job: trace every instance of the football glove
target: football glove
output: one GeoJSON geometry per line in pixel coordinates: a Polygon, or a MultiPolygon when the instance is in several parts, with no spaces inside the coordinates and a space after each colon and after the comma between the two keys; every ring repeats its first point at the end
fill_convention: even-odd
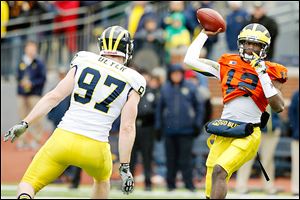
{"type": "Polygon", "coordinates": [[[13,143],[16,138],[20,136],[26,131],[28,127],[28,123],[24,121],[19,122],[21,123],[15,125],[6,132],[4,136],[4,140],[5,142],[10,139],[11,139],[11,143],[13,143]]]}
{"type": "Polygon", "coordinates": [[[254,68],[258,75],[262,75],[262,74],[266,73],[266,67],[265,62],[261,59],[260,58],[257,54],[253,52],[253,54],[255,57],[255,59],[251,61],[250,65],[254,68]]]}
{"type": "Polygon", "coordinates": [[[122,191],[124,194],[128,194],[132,192],[133,192],[134,186],[134,180],[132,175],[130,171],[129,163],[121,163],[119,168],[119,172],[122,179],[122,188],[121,186],[122,191]]]}

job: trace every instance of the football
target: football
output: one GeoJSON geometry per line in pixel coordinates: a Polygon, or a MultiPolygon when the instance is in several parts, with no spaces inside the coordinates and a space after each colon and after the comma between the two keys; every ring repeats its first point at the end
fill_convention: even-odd
{"type": "Polygon", "coordinates": [[[226,23],[222,16],[216,11],[212,9],[208,8],[202,8],[198,9],[196,14],[199,22],[205,30],[215,32],[220,28],[222,28],[221,32],[224,32],[226,29],[226,23]]]}

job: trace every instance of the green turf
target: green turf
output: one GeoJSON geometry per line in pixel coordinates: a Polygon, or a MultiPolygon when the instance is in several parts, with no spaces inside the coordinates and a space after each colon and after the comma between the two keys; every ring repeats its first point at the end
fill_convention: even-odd
{"type": "MultiPolygon", "coordinates": [[[[175,191],[169,192],[168,193],[164,187],[158,187],[153,189],[153,191],[149,192],[144,191],[142,187],[136,187],[134,193],[129,195],[124,195],[117,186],[112,186],[109,197],[111,199],[167,199],[205,199],[204,193],[204,189],[197,190],[197,192],[190,192],[186,189],[180,188],[175,191]]],[[[91,186],[83,185],[80,186],[79,189],[68,189],[67,185],[61,184],[51,184],[40,191],[36,196],[37,199],[51,199],[55,198],[68,199],[89,199],[91,192],[91,186]]],[[[282,193],[275,195],[267,195],[261,192],[252,192],[248,194],[243,195],[237,194],[230,190],[227,195],[227,198],[240,199],[299,199],[299,196],[293,196],[287,193],[282,193]]],[[[9,185],[1,184],[1,199],[14,199],[16,194],[17,185],[9,185]]]]}

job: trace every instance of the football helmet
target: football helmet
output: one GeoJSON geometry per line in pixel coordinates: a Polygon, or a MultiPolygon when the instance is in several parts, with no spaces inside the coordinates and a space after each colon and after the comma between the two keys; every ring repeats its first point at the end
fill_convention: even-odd
{"type": "Polygon", "coordinates": [[[124,64],[127,64],[130,59],[132,58],[133,48],[133,40],[131,40],[131,38],[130,34],[127,30],[120,26],[112,26],[107,28],[106,28],[98,39],[98,45],[100,53],[101,56],[106,55],[121,56],[125,58],[125,60],[124,64]]]}
{"type": "Polygon", "coordinates": [[[247,62],[251,62],[254,58],[255,59],[254,55],[250,55],[245,52],[246,48],[244,47],[245,42],[250,42],[259,43],[261,46],[261,50],[258,52],[254,52],[261,58],[259,59],[263,59],[267,56],[267,52],[271,42],[271,37],[269,31],[262,25],[257,23],[253,23],[244,27],[238,36],[238,40],[237,43],[240,56],[247,62]]]}

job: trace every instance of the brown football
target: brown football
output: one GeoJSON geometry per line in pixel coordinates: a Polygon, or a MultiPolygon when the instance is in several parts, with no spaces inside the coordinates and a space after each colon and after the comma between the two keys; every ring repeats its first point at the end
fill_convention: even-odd
{"type": "Polygon", "coordinates": [[[208,8],[201,8],[199,9],[198,9],[196,14],[199,22],[203,27],[205,30],[215,32],[220,28],[222,28],[221,32],[224,32],[226,29],[226,23],[222,16],[216,11],[212,9],[208,8]]]}

